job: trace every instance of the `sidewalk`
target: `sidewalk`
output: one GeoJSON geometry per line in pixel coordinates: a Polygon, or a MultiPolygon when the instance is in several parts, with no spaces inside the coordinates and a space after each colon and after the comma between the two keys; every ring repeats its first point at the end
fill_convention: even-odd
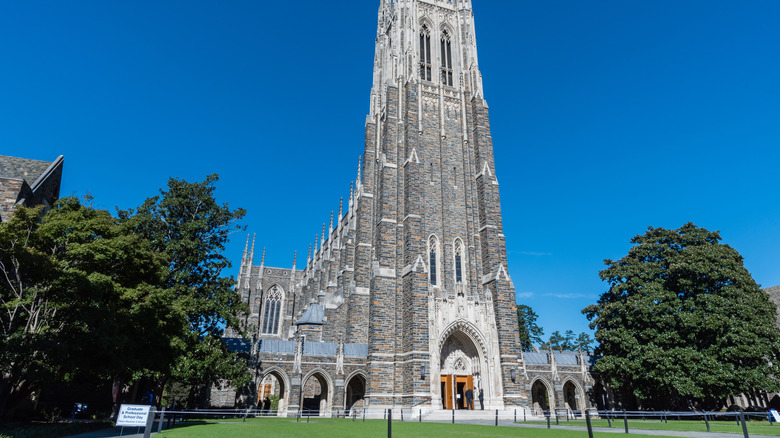
{"type": "MultiPolygon", "coordinates": [[[[140,429],[140,433],[138,433],[139,429],[134,427],[125,427],[123,431],[121,427],[114,427],[100,430],[77,435],[70,436],[64,438],[117,438],[121,436],[123,438],[143,438],[143,428],[140,429]]],[[[156,432],[151,434],[154,436],[156,432]]]]}

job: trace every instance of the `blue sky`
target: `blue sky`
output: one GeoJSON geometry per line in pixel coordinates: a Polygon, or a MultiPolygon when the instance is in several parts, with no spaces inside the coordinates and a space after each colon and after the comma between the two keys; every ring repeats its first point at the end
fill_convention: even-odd
{"type": "MultiPolygon", "coordinates": [[[[689,221],[721,233],[724,241],[739,251],[757,282],[764,286],[780,285],[777,255],[780,244],[780,208],[777,171],[780,158],[780,25],[780,2],[773,0],[726,1],[716,0],[558,0],[505,2],[474,0],[480,60],[491,117],[509,255],[509,267],[520,301],[535,308],[547,335],[554,330],[586,331],[587,321],[579,312],[607,288],[597,277],[605,259],[623,257],[631,239],[649,226],[676,228],[689,221]]],[[[267,249],[267,264],[289,267],[294,250],[303,253],[348,190],[362,152],[364,120],[368,109],[378,1],[290,2],[175,0],[76,1],[28,0],[0,3],[0,154],[48,160],[65,155],[62,195],[91,193],[100,208],[131,208],[153,195],[172,176],[195,181],[219,172],[219,199],[249,211],[244,223],[267,249]]],[[[246,235],[237,235],[227,252],[238,263],[246,235]]]]}

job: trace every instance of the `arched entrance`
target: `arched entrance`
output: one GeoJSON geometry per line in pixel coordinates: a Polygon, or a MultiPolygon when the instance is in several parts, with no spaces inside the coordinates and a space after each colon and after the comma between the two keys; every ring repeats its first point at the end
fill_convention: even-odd
{"type": "Polygon", "coordinates": [[[353,409],[362,409],[364,405],[364,401],[366,386],[366,378],[361,374],[356,374],[348,380],[346,387],[345,402],[345,410],[348,414],[353,409]]]}
{"type": "Polygon", "coordinates": [[[302,393],[301,408],[304,415],[317,416],[325,415],[329,414],[331,394],[332,388],[324,374],[320,372],[314,372],[306,377],[304,381],[302,393]]]}
{"type": "Polygon", "coordinates": [[[581,406],[580,400],[584,400],[581,396],[581,392],[575,384],[570,380],[563,385],[563,399],[565,404],[565,408],[572,411],[579,411],[583,409],[583,406],[581,406]]]}
{"type": "Polygon", "coordinates": [[[531,388],[533,409],[536,414],[542,414],[546,411],[550,411],[550,392],[547,385],[540,379],[534,382],[531,388]]]}
{"type": "Polygon", "coordinates": [[[279,369],[272,369],[265,372],[258,389],[258,395],[257,406],[262,409],[264,399],[268,397],[272,403],[271,410],[271,414],[280,414],[285,413],[287,409],[288,391],[289,388],[286,377],[279,369]],[[273,404],[274,399],[279,400],[273,404]]]}
{"type": "Polygon", "coordinates": [[[440,375],[440,392],[443,409],[474,409],[474,400],[482,387],[481,376],[481,363],[479,351],[470,336],[459,330],[452,333],[443,344],[441,352],[440,375]],[[469,405],[468,398],[473,402],[469,405]]]}

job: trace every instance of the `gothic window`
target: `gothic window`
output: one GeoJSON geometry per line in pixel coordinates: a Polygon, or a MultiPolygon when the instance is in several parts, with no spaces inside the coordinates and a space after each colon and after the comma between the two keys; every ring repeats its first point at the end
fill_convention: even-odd
{"type": "Polygon", "coordinates": [[[434,234],[429,239],[429,273],[430,284],[434,286],[438,286],[438,263],[439,259],[438,255],[439,251],[439,244],[438,240],[434,234]]]}
{"type": "Polygon", "coordinates": [[[283,298],[283,294],[280,288],[275,284],[267,293],[264,305],[264,315],[262,329],[262,335],[274,335],[278,334],[280,322],[281,310],[283,298]]]}
{"type": "Polygon", "coordinates": [[[421,80],[432,81],[432,67],[431,44],[431,39],[430,32],[427,25],[423,25],[420,32],[420,74],[421,80]]]}
{"type": "Polygon", "coordinates": [[[454,263],[455,279],[456,283],[463,283],[463,277],[462,273],[463,271],[462,267],[463,263],[463,242],[459,239],[455,239],[454,244],[454,263]]]}
{"type": "Polygon", "coordinates": [[[452,54],[451,43],[451,39],[448,32],[444,31],[442,34],[441,43],[441,56],[442,60],[441,65],[441,80],[444,85],[453,86],[453,80],[452,54]]]}

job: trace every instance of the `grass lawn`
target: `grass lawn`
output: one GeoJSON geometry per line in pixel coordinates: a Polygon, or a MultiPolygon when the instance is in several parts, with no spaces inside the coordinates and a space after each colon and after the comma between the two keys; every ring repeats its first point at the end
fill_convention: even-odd
{"type": "MultiPolygon", "coordinates": [[[[165,431],[159,436],[163,438],[199,438],[204,437],[237,438],[267,436],[278,438],[293,437],[316,438],[340,438],[387,437],[387,422],[382,420],[368,420],[364,422],[339,419],[312,419],[310,423],[301,422],[297,424],[295,419],[279,418],[271,419],[253,419],[246,422],[229,422],[219,423],[214,421],[185,424],[165,431]]],[[[444,437],[449,438],[472,437],[571,438],[580,438],[587,437],[587,432],[554,430],[514,427],[440,424],[434,423],[393,422],[393,435],[406,438],[415,438],[444,437]]]]}
{"type": "MultiPolygon", "coordinates": [[[[656,430],[693,431],[707,432],[705,421],[701,421],[681,420],[683,421],[671,420],[666,423],[656,420],[628,419],[629,429],[656,430]]],[[[749,422],[747,424],[749,434],[767,435],[780,436],[780,425],[776,424],[772,426],[767,422],[755,421],[749,422]]],[[[711,432],[742,434],[742,429],[741,425],[737,425],[736,421],[719,421],[709,421],[711,432]]],[[[577,426],[586,427],[585,420],[579,421],[560,421],[560,426],[577,426]]],[[[610,427],[606,419],[595,419],[591,421],[593,427],[610,427]]],[[[612,428],[620,430],[624,429],[624,423],[622,417],[612,421],[612,428]]],[[[528,422],[531,424],[542,424],[546,425],[546,422],[528,422]]]]}

